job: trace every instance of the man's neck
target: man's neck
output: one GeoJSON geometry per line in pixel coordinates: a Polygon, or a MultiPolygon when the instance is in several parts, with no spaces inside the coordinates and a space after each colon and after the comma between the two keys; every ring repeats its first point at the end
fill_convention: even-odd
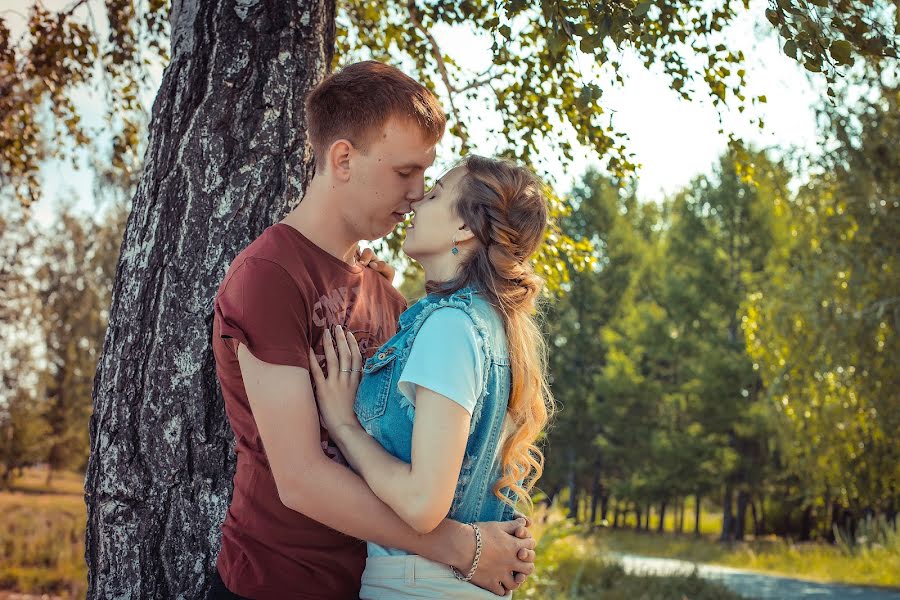
{"type": "Polygon", "coordinates": [[[335,257],[349,264],[355,264],[358,242],[347,229],[335,208],[336,202],[328,195],[328,188],[321,179],[313,177],[302,200],[281,222],[294,228],[316,245],[335,257]]]}

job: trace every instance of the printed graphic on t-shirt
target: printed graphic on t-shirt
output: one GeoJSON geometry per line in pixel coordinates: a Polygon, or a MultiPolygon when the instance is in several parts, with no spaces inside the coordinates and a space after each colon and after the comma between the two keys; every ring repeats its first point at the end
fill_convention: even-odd
{"type": "MultiPolygon", "coordinates": [[[[361,289],[360,285],[351,287],[343,286],[331,290],[321,295],[313,306],[312,313],[313,324],[316,328],[333,330],[335,325],[341,325],[344,329],[352,332],[359,346],[363,361],[367,360],[394,332],[388,332],[384,324],[393,322],[393,316],[389,306],[370,300],[367,305],[369,315],[354,315],[353,310],[361,289]]],[[[323,450],[328,457],[341,464],[349,465],[336,445],[331,440],[325,427],[320,427],[320,437],[323,450]]],[[[314,352],[319,365],[328,377],[323,345],[320,343],[314,352]]]]}
{"type": "MultiPolygon", "coordinates": [[[[321,295],[313,306],[312,313],[313,324],[318,328],[333,330],[334,325],[341,325],[345,330],[349,329],[357,340],[363,360],[367,359],[394,333],[386,330],[385,323],[392,323],[393,317],[390,308],[371,300],[368,305],[369,313],[362,324],[357,314],[353,324],[349,323],[356,300],[359,295],[361,286],[341,286],[321,295]]],[[[325,365],[324,350],[320,345],[314,353],[324,371],[325,365]]]]}

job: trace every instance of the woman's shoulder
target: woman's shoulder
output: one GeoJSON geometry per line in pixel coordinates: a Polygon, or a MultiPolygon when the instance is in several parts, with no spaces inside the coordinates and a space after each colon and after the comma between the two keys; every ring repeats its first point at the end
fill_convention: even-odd
{"type": "Polygon", "coordinates": [[[401,324],[407,324],[414,321],[421,327],[434,317],[439,315],[432,325],[439,323],[473,328],[483,335],[490,335],[503,328],[503,323],[499,312],[482,292],[470,287],[466,287],[448,294],[430,294],[420,299],[409,308],[401,320],[401,324]]]}

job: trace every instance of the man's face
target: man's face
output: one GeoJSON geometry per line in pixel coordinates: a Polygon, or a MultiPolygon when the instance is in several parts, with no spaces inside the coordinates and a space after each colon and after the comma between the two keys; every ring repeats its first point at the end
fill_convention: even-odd
{"type": "Polygon", "coordinates": [[[435,160],[435,144],[428,141],[415,123],[391,117],[380,135],[371,141],[366,152],[355,151],[351,157],[350,178],[347,185],[344,206],[344,217],[357,233],[360,239],[372,240],[383,237],[392,231],[411,209],[410,204],[424,195],[424,172],[435,160]]]}

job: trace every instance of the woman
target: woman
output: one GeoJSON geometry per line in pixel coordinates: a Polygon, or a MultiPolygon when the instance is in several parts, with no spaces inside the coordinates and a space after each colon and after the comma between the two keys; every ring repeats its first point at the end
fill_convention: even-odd
{"type": "MultiPolygon", "coordinates": [[[[539,180],[527,170],[504,161],[472,156],[444,175],[426,195],[412,206],[415,214],[402,249],[424,267],[428,295],[401,314],[398,333],[364,363],[353,334],[339,329],[325,337],[327,379],[312,354],[310,362],[322,420],[349,463],[364,478],[375,494],[416,530],[425,533],[435,528],[446,516],[464,523],[511,519],[517,501],[530,502],[528,494],[542,472],[543,456],[534,443],[547,422],[552,403],[545,376],[544,342],[533,317],[542,282],[531,270],[530,259],[542,242],[549,215],[539,180]]],[[[478,528],[473,524],[473,564],[467,573],[370,542],[360,598],[448,597],[453,598],[490,598],[493,594],[468,582],[476,570],[481,546],[478,528]]],[[[499,582],[495,593],[507,593],[499,582]]]]}

